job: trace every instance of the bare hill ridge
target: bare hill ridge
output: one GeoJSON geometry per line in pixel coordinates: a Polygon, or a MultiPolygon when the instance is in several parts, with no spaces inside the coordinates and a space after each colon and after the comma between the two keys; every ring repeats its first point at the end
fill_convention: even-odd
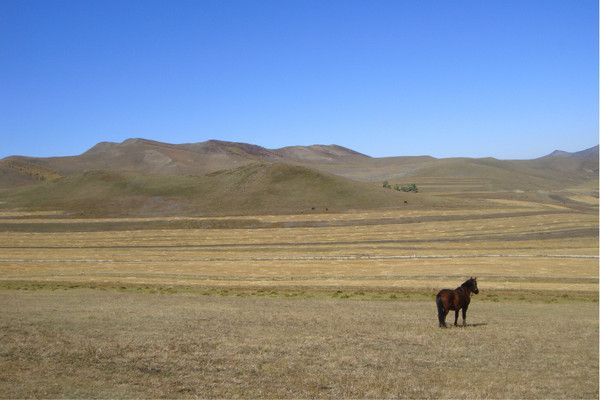
{"type": "Polygon", "coordinates": [[[416,183],[422,191],[416,196],[410,197],[411,205],[430,206],[460,202],[456,196],[451,203],[439,196],[471,192],[542,192],[576,188],[587,195],[598,197],[598,146],[572,153],[556,151],[546,156],[531,160],[499,160],[492,158],[454,158],[438,159],[431,156],[374,158],[337,145],[290,146],[279,149],[268,149],[257,145],[213,140],[198,143],[172,144],[135,138],[118,143],[101,142],[79,156],[41,158],[14,156],[0,160],[0,204],[4,209],[14,207],[58,209],[76,213],[107,215],[219,214],[276,213],[387,207],[403,206],[406,194],[381,187],[381,182],[388,180],[393,184],[416,183]]]}
{"type": "Polygon", "coordinates": [[[16,184],[25,184],[37,181],[22,170],[12,168],[12,164],[17,163],[29,169],[45,169],[58,176],[66,176],[88,170],[102,170],[174,175],[185,174],[201,175],[219,170],[237,167],[255,162],[297,162],[308,161],[335,162],[342,159],[363,158],[369,157],[337,145],[294,146],[271,150],[251,144],[213,140],[198,143],[172,144],[137,138],[131,138],[120,143],[110,142],[100,142],[79,156],[39,158],[20,156],[13,156],[0,160],[0,187],[9,187],[16,184]]]}
{"type": "Polygon", "coordinates": [[[92,170],[60,178],[50,182],[26,186],[4,193],[1,197],[3,202],[17,208],[51,210],[60,210],[75,215],[102,216],[211,215],[242,215],[247,214],[336,212],[352,209],[437,206],[442,205],[443,200],[428,196],[416,197],[409,194],[382,188],[378,185],[353,181],[300,166],[281,163],[252,163],[233,169],[216,171],[202,176],[182,175],[175,176],[161,175],[149,175],[101,170],[92,170]]]}
{"type": "Polygon", "coordinates": [[[275,150],[273,152],[285,159],[292,160],[313,162],[311,161],[332,162],[337,162],[344,159],[370,159],[370,157],[366,155],[344,147],[336,145],[313,145],[309,146],[290,146],[275,150]]]}
{"type": "Polygon", "coordinates": [[[269,149],[251,144],[212,140],[196,143],[172,144],[137,138],[118,143],[102,141],[79,156],[40,158],[17,156],[8,157],[0,161],[0,188],[35,182],[40,179],[66,176],[88,170],[100,170],[175,175],[184,174],[201,175],[220,170],[233,168],[255,162],[280,162],[301,165],[352,179],[364,181],[428,177],[475,177],[506,186],[517,176],[529,183],[541,187],[582,182],[594,177],[598,171],[598,145],[579,152],[569,153],[558,150],[546,156],[531,160],[499,160],[491,158],[457,158],[437,159],[429,156],[373,158],[338,145],[291,146],[278,149],[269,149]],[[39,175],[33,171],[45,171],[39,175]]]}
{"type": "Polygon", "coordinates": [[[597,145],[581,151],[575,152],[568,152],[560,150],[556,150],[549,154],[540,158],[564,157],[571,158],[575,158],[589,160],[598,160],[599,154],[599,146],[597,145]]]}

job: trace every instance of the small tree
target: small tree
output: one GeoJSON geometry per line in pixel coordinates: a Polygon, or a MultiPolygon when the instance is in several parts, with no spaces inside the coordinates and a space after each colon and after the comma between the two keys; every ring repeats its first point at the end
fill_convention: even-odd
{"type": "Polygon", "coordinates": [[[418,191],[418,189],[415,183],[411,183],[411,184],[401,186],[400,190],[401,190],[405,192],[413,192],[417,193],[418,191]]]}
{"type": "Polygon", "coordinates": [[[383,183],[383,187],[386,188],[391,188],[391,186],[387,180],[386,179],[383,183]]]}

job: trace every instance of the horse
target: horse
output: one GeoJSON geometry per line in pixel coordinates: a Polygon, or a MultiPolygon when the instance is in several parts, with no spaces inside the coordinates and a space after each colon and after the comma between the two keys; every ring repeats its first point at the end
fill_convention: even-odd
{"type": "Polygon", "coordinates": [[[479,294],[476,278],[471,277],[455,290],[447,289],[442,289],[436,296],[436,303],[438,312],[439,326],[445,328],[446,324],[445,320],[448,313],[451,309],[455,311],[455,320],[454,325],[457,326],[459,312],[462,308],[463,327],[466,326],[466,314],[471,298],[471,293],[479,294]]]}

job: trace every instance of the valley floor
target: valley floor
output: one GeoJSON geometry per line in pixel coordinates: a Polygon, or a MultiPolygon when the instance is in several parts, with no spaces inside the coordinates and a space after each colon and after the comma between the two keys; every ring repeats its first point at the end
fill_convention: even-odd
{"type": "Polygon", "coordinates": [[[310,215],[197,218],[62,219],[59,214],[8,212],[0,214],[0,379],[0,397],[242,397],[246,398],[301,397],[380,397],[598,398],[598,208],[580,209],[532,203],[489,202],[488,207],[471,210],[391,210],[310,215]],[[433,295],[443,287],[455,288],[471,276],[477,276],[480,291],[469,309],[467,328],[438,329],[433,295]]]}
{"type": "Polygon", "coordinates": [[[0,375],[1,397],[8,398],[165,398],[310,398],[598,398],[598,305],[592,302],[551,304],[518,302],[472,302],[466,328],[438,329],[434,301],[360,301],[336,299],[298,299],[185,295],[168,295],[75,289],[63,291],[0,291],[2,339],[0,343],[0,375]]]}
{"type": "Polygon", "coordinates": [[[0,220],[0,286],[73,284],[86,286],[154,285],[193,289],[213,288],[236,289],[353,290],[424,291],[457,286],[471,276],[477,276],[483,292],[525,290],[597,295],[598,287],[598,218],[596,212],[578,212],[569,209],[539,206],[445,211],[384,211],[286,216],[264,216],[229,218],[117,219],[81,220],[9,216],[0,220]]]}

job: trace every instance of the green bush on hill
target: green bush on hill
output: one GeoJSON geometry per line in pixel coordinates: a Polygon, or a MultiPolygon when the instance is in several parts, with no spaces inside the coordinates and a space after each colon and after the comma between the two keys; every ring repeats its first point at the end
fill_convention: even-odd
{"type": "Polygon", "coordinates": [[[411,184],[401,186],[400,189],[401,191],[408,192],[413,192],[417,193],[418,191],[418,189],[415,183],[411,183],[411,184]]]}
{"type": "Polygon", "coordinates": [[[409,185],[404,185],[396,184],[392,187],[387,180],[383,182],[383,187],[386,188],[404,192],[411,192],[418,193],[418,189],[416,184],[415,183],[407,184],[409,185]]]}

